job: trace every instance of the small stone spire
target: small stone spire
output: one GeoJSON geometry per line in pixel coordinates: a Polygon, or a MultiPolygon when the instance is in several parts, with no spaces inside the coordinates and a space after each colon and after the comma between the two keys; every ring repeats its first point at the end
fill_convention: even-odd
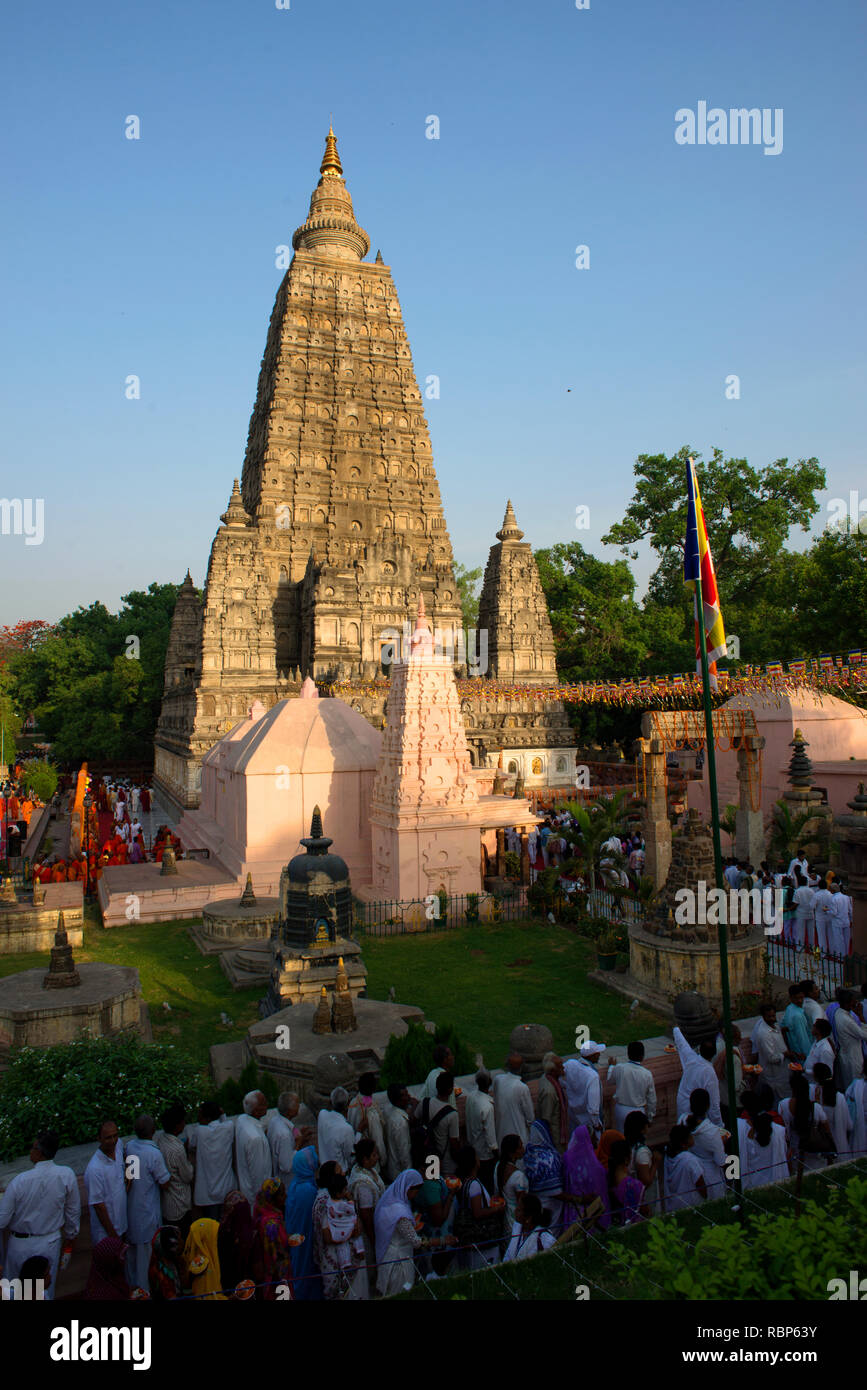
{"type": "Polygon", "coordinates": [[[794,787],[811,787],[812,764],[804,749],[809,746],[800,729],[795,729],[794,737],[789,746],[794,749],[789,766],[789,784],[794,787]]]}
{"type": "Polygon", "coordinates": [[[225,526],[231,529],[239,529],[250,525],[250,518],[244,506],[240,490],[239,481],[236,477],[233,483],[233,487],[226,512],[221,515],[221,520],[225,526]]]}
{"type": "Polygon", "coordinates": [[[43,978],[43,988],[49,989],[77,987],[81,984],[80,975],[75,967],[72,950],[65,927],[62,910],[58,915],[54,946],[51,949],[48,973],[43,978]]]}
{"type": "Polygon", "coordinates": [[[498,539],[502,541],[519,541],[523,539],[524,532],[519,529],[511,501],[512,500],[508,500],[503,525],[500,531],[496,533],[498,539]]]}
{"type": "Polygon", "coordinates": [[[415,627],[410,642],[410,656],[428,656],[432,654],[433,646],[433,638],[429,623],[426,616],[423,594],[420,592],[415,627]]]}
{"type": "Polygon", "coordinates": [[[251,872],[247,872],[246,882],[239,906],[252,906],[256,904],[256,899],[253,888],[251,872]]]}
{"type": "Polygon", "coordinates": [[[370,249],[370,240],[367,234],[358,224],[354,214],[351,196],[346,186],[333,128],[329,127],[325,152],[320,168],[320,179],[312,195],[307,219],[293,234],[292,249],[313,252],[320,251],[328,256],[353,261],[361,261],[370,249]]]}
{"type": "Polygon", "coordinates": [[[332,1030],[332,1016],[326,988],[322,986],[317,1007],[312,1026],[313,1034],[330,1034],[332,1030]]]}
{"type": "Polygon", "coordinates": [[[376,254],[375,261],[376,264],[384,264],[382,255],[381,250],[378,249],[376,254]]]}
{"type": "Polygon", "coordinates": [[[300,842],[305,848],[308,855],[325,855],[334,841],[324,835],[320,807],[315,804],[313,812],[309,837],[302,838],[300,842]]]}
{"type": "Polygon", "coordinates": [[[319,697],[317,688],[315,683],[310,676],[307,676],[303,682],[299,694],[299,698],[306,699],[318,699],[319,697]]]}

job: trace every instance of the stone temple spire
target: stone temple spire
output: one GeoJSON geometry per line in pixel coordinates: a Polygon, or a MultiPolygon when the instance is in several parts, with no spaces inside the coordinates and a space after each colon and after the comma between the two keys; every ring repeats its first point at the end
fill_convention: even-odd
{"type": "Polygon", "coordinates": [[[496,533],[497,537],[500,541],[521,541],[524,535],[523,531],[519,529],[511,500],[508,500],[502,529],[496,533]]]}
{"type": "Polygon", "coordinates": [[[534,683],[553,683],[557,680],[553,634],[537,565],[530,544],[522,539],[524,534],[518,527],[512,503],[508,501],[502,528],[496,533],[499,543],[491,547],[479,600],[478,628],[488,634],[489,675],[496,679],[534,683]]]}
{"type": "Polygon", "coordinates": [[[236,478],[233,483],[232,491],[226,512],[221,515],[221,520],[225,526],[231,528],[246,527],[250,525],[250,518],[243,504],[238,479],[236,478]]]}
{"type": "Polygon", "coordinates": [[[370,248],[370,239],[355,219],[351,197],[347,189],[333,129],[329,128],[324,156],[320,168],[320,180],[312,196],[307,220],[293,233],[292,246],[297,251],[309,251],[344,260],[363,260],[370,248]]]}

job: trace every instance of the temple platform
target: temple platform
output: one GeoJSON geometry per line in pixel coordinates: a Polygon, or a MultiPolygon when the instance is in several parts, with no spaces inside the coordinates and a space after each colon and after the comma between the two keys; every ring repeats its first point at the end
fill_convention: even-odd
{"type": "Polygon", "coordinates": [[[243,886],[223,866],[212,862],[192,859],[177,861],[177,874],[162,875],[160,865],[152,863],[111,867],[105,869],[99,882],[99,903],[105,927],[124,926],[131,922],[169,921],[201,917],[205,906],[217,899],[237,898],[243,886]]]}

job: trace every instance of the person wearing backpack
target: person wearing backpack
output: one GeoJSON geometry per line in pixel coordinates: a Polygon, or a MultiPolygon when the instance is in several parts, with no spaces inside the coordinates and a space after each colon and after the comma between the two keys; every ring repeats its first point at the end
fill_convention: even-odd
{"type": "Polygon", "coordinates": [[[424,1173],[429,1159],[436,1158],[440,1164],[439,1172],[445,1176],[453,1176],[456,1171],[456,1161],[460,1148],[458,1111],[448,1102],[454,1088],[454,1074],[443,1070],[436,1078],[436,1099],[425,1098],[416,1112],[417,1128],[414,1136],[413,1151],[413,1160],[417,1168],[424,1173]]]}

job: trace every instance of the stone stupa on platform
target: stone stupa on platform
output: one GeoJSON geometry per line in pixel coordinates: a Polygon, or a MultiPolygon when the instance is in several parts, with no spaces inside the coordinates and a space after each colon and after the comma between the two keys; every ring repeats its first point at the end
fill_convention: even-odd
{"type": "Polygon", "coordinates": [[[43,989],[58,989],[78,987],[81,985],[81,978],[74,962],[72,950],[64,924],[63,912],[60,912],[58,919],[54,945],[51,949],[49,968],[42,982],[43,989]]]}

